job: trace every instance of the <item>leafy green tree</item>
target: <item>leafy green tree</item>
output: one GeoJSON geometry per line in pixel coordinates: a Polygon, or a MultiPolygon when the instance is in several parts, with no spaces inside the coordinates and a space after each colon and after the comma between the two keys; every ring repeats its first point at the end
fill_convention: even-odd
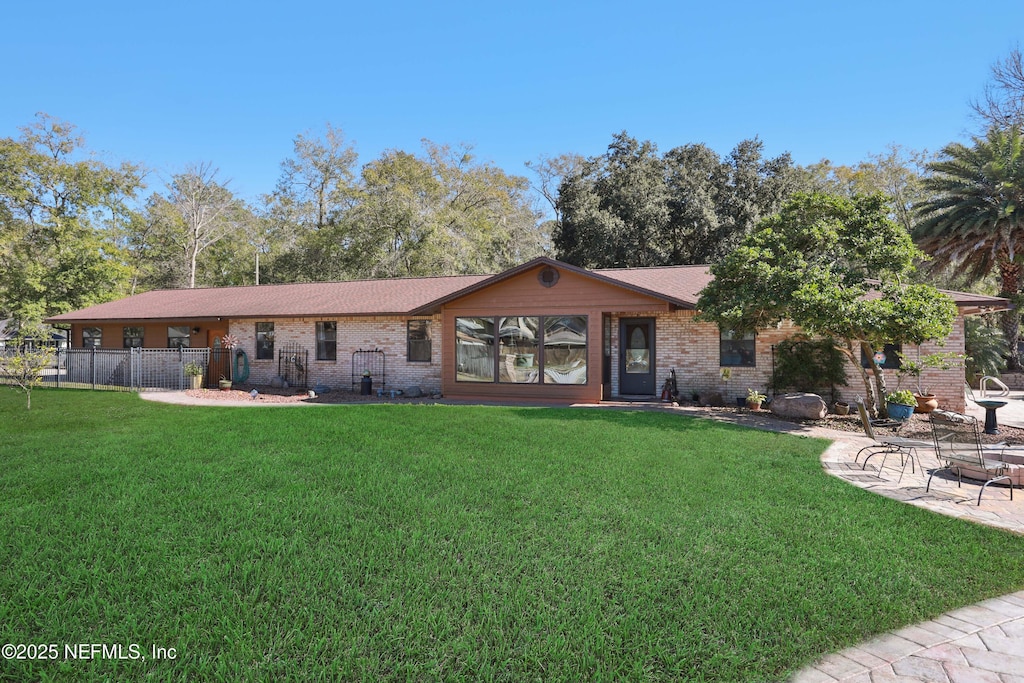
{"type": "Polygon", "coordinates": [[[616,135],[606,154],[584,160],[562,179],[557,205],[561,219],[552,239],[559,258],[584,267],[640,266],[715,262],[747,235],[761,218],[776,211],[784,199],[798,187],[799,178],[788,154],[771,159],[763,158],[763,143],[757,139],[743,141],[723,159],[704,145],[687,145],[675,148],[661,158],[652,142],[640,142],[623,132],[616,135]]]}
{"type": "Polygon", "coordinates": [[[259,251],[272,257],[271,263],[266,263],[269,279],[279,281],[342,279],[348,275],[348,266],[344,259],[344,245],[349,238],[347,231],[352,226],[346,215],[354,206],[358,196],[355,168],[358,158],[355,148],[347,142],[341,130],[327,123],[325,133],[318,138],[311,133],[296,135],[292,156],[281,163],[281,174],[274,192],[264,198],[265,209],[260,217],[254,240],[259,251]]]}
{"type": "Polygon", "coordinates": [[[665,156],[669,219],[666,235],[669,253],[668,263],[675,264],[706,262],[718,251],[717,241],[724,230],[722,218],[718,211],[724,187],[729,175],[729,168],[714,151],[703,144],[691,144],[672,149],[665,156]]]}
{"type": "MultiPolygon", "coordinates": [[[[789,318],[811,336],[829,336],[845,341],[837,346],[853,366],[861,369],[860,351],[869,357],[886,343],[920,344],[928,340],[946,338],[958,311],[951,299],[929,285],[904,284],[920,254],[906,231],[889,218],[891,209],[881,195],[847,198],[827,195],[798,193],[785,203],[780,212],[762,221],[757,231],[745,238],[741,245],[710,269],[715,277],[698,299],[699,319],[716,322],[723,328],[745,331],[763,329],[789,318]]],[[[872,362],[871,374],[861,368],[867,405],[876,415],[887,392],[883,370],[872,362]]]]}
{"type": "Polygon", "coordinates": [[[70,124],[40,113],[34,123],[21,129],[21,137],[0,139],[0,314],[27,322],[112,299],[126,293],[130,274],[111,228],[129,214],[128,204],[142,186],[142,172],[138,167],[125,163],[115,169],[84,154],[84,140],[70,124]]]}
{"type": "Polygon", "coordinates": [[[977,375],[985,375],[998,376],[1004,364],[1005,341],[1002,330],[997,326],[989,324],[988,316],[972,316],[965,319],[965,329],[966,377],[967,381],[973,382],[977,375]]]}
{"type": "Polygon", "coordinates": [[[42,384],[44,371],[51,365],[53,358],[53,350],[47,346],[37,343],[48,335],[41,325],[33,323],[21,325],[17,333],[0,352],[0,376],[25,392],[27,403],[26,408],[30,411],[32,390],[42,384]]]}
{"type": "Polygon", "coordinates": [[[913,235],[919,246],[930,255],[937,266],[953,266],[974,281],[993,271],[998,273],[1000,294],[1014,302],[1018,309],[1003,313],[1002,324],[1007,346],[1005,354],[1009,371],[1018,371],[1022,365],[1016,347],[1020,334],[1021,279],[1024,266],[1024,135],[1019,128],[992,128],[982,137],[975,137],[971,146],[954,142],[943,149],[939,160],[929,165],[932,175],[923,182],[930,196],[917,207],[922,218],[913,235]]]}
{"type": "Polygon", "coordinates": [[[575,265],[587,267],[646,266],[663,264],[666,260],[665,245],[662,238],[668,223],[668,193],[663,164],[655,145],[648,141],[640,142],[623,131],[615,135],[605,154],[585,161],[578,169],[563,180],[557,205],[563,218],[553,240],[559,258],[575,265]]]}
{"type": "Polygon", "coordinates": [[[545,241],[537,223],[539,215],[531,206],[526,178],[508,175],[492,165],[477,163],[468,147],[453,148],[424,141],[425,155],[417,156],[401,151],[387,151],[363,168],[358,194],[345,232],[349,242],[344,246],[350,271],[358,277],[383,277],[448,274],[499,271],[544,253],[545,241]]]}
{"type": "Polygon", "coordinates": [[[834,165],[826,159],[801,169],[802,183],[808,186],[808,190],[850,197],[880,193],[889,197],[893,211],[892,218],[909,232],[913,231],[917,223],[916,206],[927,198],[924,182],[930,157],[929,153],[908,150],[899,145],[892,144],[884,153],[870,155],[868,159],[853,166],[834,165]]]}

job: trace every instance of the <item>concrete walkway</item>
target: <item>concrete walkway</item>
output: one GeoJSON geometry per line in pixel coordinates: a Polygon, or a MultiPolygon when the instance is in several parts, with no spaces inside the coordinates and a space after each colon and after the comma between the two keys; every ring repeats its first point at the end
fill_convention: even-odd
{"type": "MultiPolygon", "coordinates": [[[[1024,590],[947,612],[937,618],[881,635],[864,643],[830,655],[793,675],[793,683],[1024,683],[1024,590]]],[[[889,456],[882,467],[882,456],[873,457],[865,470],[862,462],[853,462],[858,451],[872,441],[852,433],[802,426],[774,419],[766,413],[734,413],[710,415],[705,411],[669,407],[659,404],[605,403],[597,407],[669,410],[765,430],[832,440],[832,445],[822,454],[822,465],[828,473],[871,492],[939,513],[1024,534],[1024,490],[1011,503],[1007,488],[989,486],[979,507],[976,503],[979,485],[967,482],[959,489],[955,479],[936,476],[929,492],[925,492],[928,471],[937,465],[932,451],[920,452],[921,468],[902,468],[898,456],[889,456]]],[[[188,405],[311,405],[218,401],[204,401],[189,397],[183,392],[151,392],[141,394],[146,399],[188,405]]],[[[1024,394],[1014,394],[997,414],[1001,424],[1024,427],[1024,394]]],[[[970,405],[967,411],[983,419],[984,410],[970,405]]]]}

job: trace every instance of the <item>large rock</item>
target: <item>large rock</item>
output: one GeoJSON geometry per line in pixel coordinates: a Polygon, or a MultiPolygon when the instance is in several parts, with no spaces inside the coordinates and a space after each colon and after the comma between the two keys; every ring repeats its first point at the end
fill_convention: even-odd
{"type": "Polygon", "coordinates": [[[774,398],[771,403],[771,411],[781,417],[807,419],[823,419],[828,412],[826,403],[819,395],[811,393],[801,393],[797,394],[788,394],[774,398]]]}
{"type": "Polygon", "coordinates": [[[403,391],[405,397],[412,398],[419,398],[423,396],[423,390],[418,386],[410,386],[403,391]]]}

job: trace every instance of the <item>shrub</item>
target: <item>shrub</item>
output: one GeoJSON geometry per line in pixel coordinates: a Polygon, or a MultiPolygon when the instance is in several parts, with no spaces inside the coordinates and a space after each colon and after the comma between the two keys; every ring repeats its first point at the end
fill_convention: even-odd
{"type": "Polygon", "coordinates": [[[812,339],[803,334],[781,341],[775,348],[773,374],[770,386],[774,392],[793,391],[820,393],[827,389],[833,401],[836,397],[835,387],[848,385],[844,357],[836,348],[836,342],[831,337],[812,339]]]}

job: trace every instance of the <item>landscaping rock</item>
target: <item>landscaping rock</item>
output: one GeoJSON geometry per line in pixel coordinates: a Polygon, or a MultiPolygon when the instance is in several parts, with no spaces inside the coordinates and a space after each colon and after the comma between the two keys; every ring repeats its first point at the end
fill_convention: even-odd
{"type": "Polygon", "coordinates": [[[423,390],[418,386],[410,386],[404,390],[404,396],[410,398],[419,398],[423,396],[423,390]]]}
{"type": "Polygon", "coordinates": [[[312,389],[318,394],[323,394],[331,392],[332,388],[330,386],[322,384],[318,384],[312,389]]]}
{"type": "Polygon", "coordinates": [[[272,378],[270,382],[270,386],[275,389],[286,388],[288,387],[288,383],[282,376],[277,376],[272,378]]]}
{"type": "Polygon", "coordinates": [[[827,405],[821,397],[812,393],[798,393],[776,397],[770,404],[772,412],[780,417],[804,419],[823,419],[828,413],[827,405]]]}

